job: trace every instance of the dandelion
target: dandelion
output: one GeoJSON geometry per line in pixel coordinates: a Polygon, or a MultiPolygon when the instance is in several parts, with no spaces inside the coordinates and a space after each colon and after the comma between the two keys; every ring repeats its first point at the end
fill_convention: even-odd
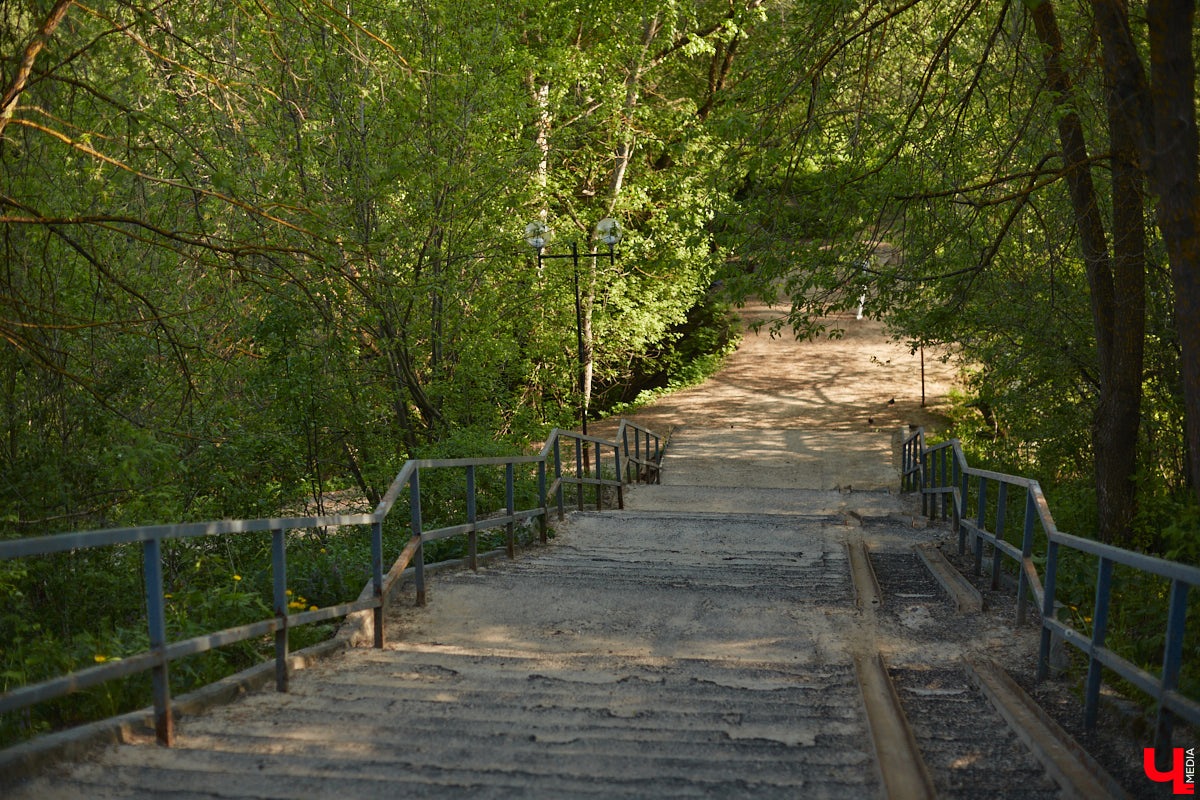
{"type": "Polygon", "coordinates": [[[311,605],[308,610],[311,611],[315,611],[319,608],[315,605],[311,605]]]}
{"type": "Polygon", "coordinates": [[[164,596],[165,599],[171,599],[173,598],[173,594],[169,593],[165,593],[164,596]]]}
{"type": "Polygon", "coordinates": [[[100,654],[96,654],[93,656],[95,663],[104,663],[108,661],[108,657],[104,655],[100,654]]]}
{"type": "Polygon", "coordinates": [[[326,549],[325,548],[321,548],[320,551],[321,554],[325,554],[326,553],[326,549]]]}
{"type": "Polygon", "coordinates": [[[242,579],[240,575],[236,574],[233,575],[233,580],[236,581],[241,581],[242,579]]]}
{"type": "Polygon", "coordinates": [[[286,596],[292,597],[291,596],[293,595],[293,591],[289,589],[288,588],[285,592],[286,596]]]}

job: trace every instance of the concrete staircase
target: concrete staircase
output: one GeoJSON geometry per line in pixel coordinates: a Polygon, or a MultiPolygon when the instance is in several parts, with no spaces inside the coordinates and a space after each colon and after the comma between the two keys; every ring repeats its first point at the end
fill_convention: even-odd
{"type": "MultiPolygon", "coordinates": [[[[934,538],[898,496],[887,436],[686,429],[672,443],[663,485],[629,489],[625,512],[573,514],[550,546],[482,570],[439,575],[430,583],[428,608],[393,605],[387,650],[348,650],[293,676],[291,693],[260,692],[179,725],[177,748],[130,743],[20,787],[11,798],[279,798],[526,797],[771,797],[802,798],[913,797],[1059,797],[1059,789],[965,681],[952,658],[962,647],[933,638],[933,627],[907,624],[857,589],[851,561],[867,539],[875,553],[911,554],[911,545],[934,538]],[[907,790],[879,768],[880,721],[872,715],[862,664],[883,652],[918,723],[916,737],[932,755],[923,789],[907,790]],[[962,715],[973,738],[940,723],[962,715]],[[932,652],[941,672],[929,671],[932,652]]],[[[905,609],[927,601],[929,618],[952,613],[935,585],[910,587],[905,609]]]]}

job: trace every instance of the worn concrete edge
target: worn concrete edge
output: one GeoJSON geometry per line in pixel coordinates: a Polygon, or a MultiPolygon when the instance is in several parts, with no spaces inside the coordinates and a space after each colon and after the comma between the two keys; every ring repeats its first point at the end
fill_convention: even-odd
{"type": "Polygon", "coordinates": [[[968,674],[973,682],[1005,719],[1016,734],[1029,748],[1063,790],[1065,796],[1087,800],[1102,798],[1125,800],[1128,796],[1122,787],[1043,709],[995,662],[981,658],[966,658],[965,663],[968,674]]]}
{"type": "MultiPolygon", "coordinates": [[[[128,742],[138,735],[154,734],[154,707],[148,707],[114,717],[51,733],[0,750],[0,789],[34,776],[55,762],[81,757],[95,748],[128,742]]],[[[194,715],[231,702],[243,694],[263,688],[275,679],[275,662],[273,658],[171,700],[173,716],[194,715]]],[[[364,610],[347,616],[332,638],[289,654],[289,671],[300,670],[350,647],[370,645],[374,635],[372,610],[364,610]]],[[[439,562],[425,566],[426,576],[468,568],[468,562],[465,558],[439,562]]],[[[391,600],[415,573],[415,568],[411,567],[402,572],[393,585],[391,600]]],[[[506,556],[503,548],[478,555],[477,562],[482,565],[506,556]]],[[[362,600],[371,596],[374,586],[369,581],[358,597],[362,600]]]]}
{"type": "Polygon", "coordinates": [[[927,568],[955,603],[958,612],[974,613],[983,611],[983,598],[981,592],[975,587],[948,561],[935,544],[928,543],[915,546],[915,550],[927,568]]]}
{"type": "Polygon", "coordinates": [[[864,542],[860,540],[853,540],[846,543],[847,557],[850,566],[853,585],[855,592],[856,606],[861,610],[877,608],[881,602],[882,594],[864,542]]]}
{"type": "Polygon", "coordinates": [[[937,796],[931,776],[919,749],[881,655],[877,653],[869,655],[855,655],[854,661],[882,786],[882,796],[888,800],[934,800],[937,796]]]}

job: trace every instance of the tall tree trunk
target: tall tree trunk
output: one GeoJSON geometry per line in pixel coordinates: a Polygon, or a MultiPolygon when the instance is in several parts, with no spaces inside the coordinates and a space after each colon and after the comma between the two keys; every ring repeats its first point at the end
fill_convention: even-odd
{"type": "Polygon", "coordinates": [[[1114,286],[1112,319],[1107,344],[1108,356],[1102,379],[1107,382],[1096,417],[1095,458],[1106,463],[1096,474],[1100,506],[1110,511],[1101,517],[1101,539],[1131,545],[1131,529],[1136,506],[1136,487],[1132,479],[1136,470],[1138,433],[1140,428],[1145,332],[1145,244],[1144,173],[1138,155],[1143,133],[1140,108],[1145,98],[1145,76],[1128,30],[1128,20],[1111,0],[1096,0],[1096,21],[1101,36],[1112,159],[1113,228],[1112,281],[1114,286]]]}
{"type": "MultiPolygon", "coordinates": [[[[1081,118],[1068,104],[1073,86],[1063,63],[1064,53],[1053,4],[1046,0],[1030,9],[1039,40],[1046,47],[1045,68],[1048,85],[1064,112],[1057,122],[1068,187],[1086,270],[1100,370],[1100,384],[1092,434],[1095,459],[1094,469],[1099,519],[1098,537],[1103,541],[1128,545],[1136,499],[1133,478],[1136,467],[1136,446],[1139,427],[1144,333],[1144,238],[1136,127],[1128,118],[1135,113],[1125,95],[1126,77],[1110,38],[1105,41],[1105,74],[1108,91],[1109,126],[1113,149],[1114,246],[1110,255],[1096,191],[1093,183],[1081,118]]],[[[1105,15],[1097,8],[1097,23],[1103,27],[1105,15]]]]}
{"type": "Polygon", "coordinates": [[[1150,0],[1148,8],[1155,152],[1153,184],[1159,198],[1158,221],[1167,249],[1174,284],[1176,322],[1180,339],[1187,429],[1189,477],[1200,500],[1200,166],[1194,90],[1195,68],[1192,46],[1195,0],[1150,0]]]}

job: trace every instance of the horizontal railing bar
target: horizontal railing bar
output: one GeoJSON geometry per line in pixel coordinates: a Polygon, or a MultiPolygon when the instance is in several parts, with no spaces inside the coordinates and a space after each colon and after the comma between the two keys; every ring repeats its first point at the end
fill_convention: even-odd
{"type": "Polygon", "coordinates": [[[166,646],[167,660],[171,661],[249,639],[274,633],[278,628],[276,617],[256,622],[172,643],[166,646]]]}
{"type": "Polygon", "coordinates": [[[473,523],[464,523],[456,525],[422,531],[423,538],[428,541],[469,533],[473,531],[484,531],[502,527],[510,523],[514,523],[540,516],[545,512],[541,507],[523,511],[518,511],[513,514],[479,520],[473,523]]]}
{"type": "Polygon", "coordinates": [[[142,653],[132,656],[96,665],[56,678],[20,687],[0,695],[0,713],[5,713],[59,697],[102,683],[142,672],[161,664],[162,658],[158,653],[142,653]]]}
{"type": "Polygon", "coordinates": [[[468,458],[450,459],[430,459],[414,460],[410,463],[422,469],[449,468],[459,468],[471,466],[505,466],[509,464],[515,465],[541,463],[544,459],[540,456],[515,456],[507,457],[468,458]]]}
{"type": "Polygon", "coordinates": [[[1086,655],[1093,656],[1103,664],[1150,696],[1157,699],[1162,693],[1157,678],[1118,655],[1106,647],[1094,647],[1089,636],[1085,635],[1057,619],[1044,620],[1044,624],[1066,641],[1086,655]]]}
{"type": "MultiPolygon", "coordinates": [[[[439,539],[467,533],[484,529],[479,523],[466,523],[462,524],[434,529],[422,530],[421,535],[424,541],[433,541],[439,539]]],[[[489,520],[489,525],[493,520],[489,520]]]]}
{"type": "Polygon", "coordinates": [[[598,486],[610,486],[615,487],[624,485],[620,480],[587,478],[569,477],[565,473],[562,479],[562,483],[573,485],[598,486]]]}
{"type": "Polygon", "coordinates": [[[988,542],[1015,560],[1019,561],[1024,557],[1021,549],[1004,540],[999,538],[993,533],[984,529],[980,529],[977,525],[965,519],[960,521],[960,525],[970,533],[988,542]]]}
{"type": "Polygon", "coordinates": [[[364,599],[338,605],[325,607],[314,610],[288,615],[288,627],[291,628],[346,616],[359,611],[380,607],[381,603],[380,599],[374,596],[364,599]]]}
{"type": "Polygon", "coordinates": [[[1013,557],[1018,559],[1027,579],[1030,588],[1034,594],[1036,606],[1040,614],[1040,612],[1044,605],[1044,588],[1036,566],[1033,562],[1032,557],[1026,557],[1023,555],[1013,557]]]}
{"type": "Polygon", "coordinates": [[[403,572],[410,564],[422,541],[417,537],[412,537],[405,546],[384,579],[382,593],[384,597],[390,596],[393,586],[400,578],[403,572]]]}
{"type": "Polygon", "coordinates": [[[630,464],[638,464],[646,466],[652,465],[657,467],[657,463],[651,459],[645,459],[630,455],[622,458],[623,462],[630,464]]]}
{"type": "Polygon", "coordinates": [[[401,469],[397,476],[390,485],[387,491],[376,508],[374,513],[381,520],[386,516],[415,471],[416,467],[410,460],[401,469]]]}
{"type": "Polygon", "coordinates": [[[1179,580],[1192,586],[1200,586],[1200,568],[1127,550],[1111,545],[1056,531],[1050,538],[1054,541],[1076,550],[1112,560],[1113,562],[1175,580],[1179,580]]]}
{"type": "Polygon", "coordinates": [[[609,447],[617,447],[617,442],[606,440],[601,438],[567,431],[559,431],[560,438],[567,438],[584,442],[589,442],[609,447]]]}
{"type": "MultiPolygon", "coordinates": [[[[104,682],[130,676],[153,668],[161,664],[163,660],[172,661],[250,639],[271,634],[279,629],[278,619],[272,618],[168,644],[162,655],[152,652],[145,652],[94,666],[57,678],[16,689],[0,696],[0,714],[41,702],[54,699],[104,682]]],[[[374,608],[380,605],[379,598],[372,598],[287,616],[290,628],[345,616],[358,611],[374,608]]]]}
{"type": "Polygon", "coordinates": [[[961,471],[965,474],[972,477],[982,477],[992,481],[1002,482],[1028,489],[1035,482],[1030,479],[992,471],[979,469],[967,466],[963,466],[961,471]]]}
{"type": "Polygon", "coordinates": [[[1200,703],[1174,690],[1171,690],[1163,693],[1161,701],[1166,708],[1194,725],[1200,725],[1200,703]]]}
{"type": "Polygon", "coordinates": [[[76,532],[9,540],[0,542],[0,560],[57,553],[84,548],[149,541],[199,537],[204,536],[321,527],[334,527],[372,524],[376,518],[374,514],[356,514],[243,520],[226,520],[76,532]]]}

